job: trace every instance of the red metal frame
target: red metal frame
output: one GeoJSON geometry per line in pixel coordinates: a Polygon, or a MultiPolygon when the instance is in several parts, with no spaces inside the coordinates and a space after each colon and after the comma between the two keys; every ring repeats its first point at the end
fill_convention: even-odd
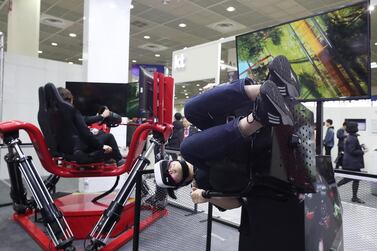
{"type": "Polygon", "coordinates": [[[0,134],[6,134],[21,130],[25,130],[28,134],[43,166],[47,171],[62,177],[94,177],[117,176],[129,171],[133,165],[138,155],[140,155],[144,147],[148,135],[151,131],[160,132],[166,140],[170,135],[172,131],[172,124],[167,124],[163,125],[155,123],[144,123],[137,127],[132,138],[126,163],[119,168],[98,163],[94,163],[93,169],[89,169],[82,170],[78,168],[83,166],[87,168],[91,164],[75,165],[71,162],[63,161],[59,164],[52,157],[45,142],[44,138],[41,132],[37,127],[30,123],[13,120],[13,121],[0,122],[0,134]]]}
{"type": "MultiPolygon", "coordinates": [[[[62,177],[93,177],[116,176],[120,175],[131,170],[144,148],[149,133],[153,131],[161,134],[166,142],[173,130],[172,122],[174,84],[172,78],[166,77],[162,74],[154,73],[153,115],[158,121],[151,120],[138,126],[135,131],[131,141],[129,152],[125,164],[119,168],[114,165],[106,165],[102,163],[78,164],[74,162],[70,162],[57,158],[53,158],[48,149],[47,145],[41,132],[37,127],[30,123],[14,120],[10,121],[0,122],[0,137],[2,138],[7,134],[17,133],[21,130],[25,130],[31,140],[40,161],[44,168],[49,172],[62,177]]],[[[30,218],[34,211],[29,210],[24,214],[14,213],[13,217],[38,244],[43,250],[56,250],[49,236],[36,225],[30,218]]],[[[102,250],[113,250],[121,247],[133,237],[133,227],[120,234],[106,245],[102,250]]],[[[152,213],[150,216],[140,222],[140,231],[141,231],[169,212],[165,209],[159,210],[151,207],[152,213]]],[[[72,214],[78,214],[83,211],[77,208],[77,212],[72,214]]],[[[83,202],[82,207],[86,205],[92,202],[83,202]]],[[[60,207],[58,199],[55,204],[60,207]]],[[[64,209],[60,210],[64,213],[64,209]]]]}

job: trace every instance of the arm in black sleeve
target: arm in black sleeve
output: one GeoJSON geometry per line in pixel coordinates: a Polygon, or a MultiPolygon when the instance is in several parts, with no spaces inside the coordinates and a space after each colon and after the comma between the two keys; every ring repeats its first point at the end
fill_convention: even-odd
{"type": "Polygon", "coordinates": [[[103,148],[103,146],[95,137],[90,131],[86,124],[82,115],[76,109],[74,116],[74,122],[80,136],[88,146],[94,149],[98,149],[99,150],[103,148]]]}
{"type": "Polygon", "coordinates": [[[84,116],[84,120],[87,125],[89,125],[94,124],[94,123],[103,121],[104,118],[100,115],[95,115],[97,116],[84,116]]]}

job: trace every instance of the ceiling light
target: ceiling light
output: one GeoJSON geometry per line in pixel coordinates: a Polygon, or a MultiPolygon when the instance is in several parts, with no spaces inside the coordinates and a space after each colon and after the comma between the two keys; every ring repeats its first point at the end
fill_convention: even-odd
{"type": "Polygon", "coordinates": [[[44,52],[42,50],[38,50],[38,54],[42,54],[44,52]]]}
{"type": "Polygon", "coordinates": [[[377,68],[377,63],[376,62],[372,62],[371,64],[371,68],[377,68]]]}
{"type": "Polygon", "coordinates": [[[52,42],[51,45],[54,46],[58,46],[58,43],[54,42],[52,42]]]}
{"type": "Polygon", "coordinates": [[[155,57],[160,57],[160,54],[155,54],[155,57]]]}
{"type": "Polygon", "coordinates": [[[83,59],[82,58],[78,58],[78,61],[83,61],[83,59]]]}
{"type": "Polygon", "coordinates": [[[150,39],[150,36],[146,35],[145,34],[144,39],[150,39]]]}
{"type": "Polygon", "coordinates": [[[187,96],[186,95],[186,99],[189,99],[191,97],[187,96]]]}
{"type": "Polygon", "coordinates": [[[235,11],[235,8],[233,6],[229,6],[226,10],[229,12],[231,12],[235,11]]]}
{"type": "Polygon", "coordinates": [[[134,5],[132,3],[130,6],[130,9],[133,9],[134,7],[134,5]]]}
{"type": "Polygon", "coordinates": [[[184,92],[187,92],[186,88],[185,90],[184,88],[184,92]]]}
{"type": "Polygon", "coordinates": [[[180,23],[178,26],[182,28],[186,27],[187,25],[184,23],[180,23]]]}
{"type": "Polygon", "coordinates": [[[77,37],[77,34],[73,33],[69,33],[69,36],[75,38],[73,37],[77,37]]]}
{"type": "Polygon", "coordinates": [[[220,63],[223,64],[224,64],[224,60],[220,60],[220,63]]]}
{"type": "Polygon", "coordinates": [[[199,87],[200,85],[201,84],[197,84],[195,85],[199,87]]]}
{"type": "Polygon", "coordinates": [[[136,60],[132,60],[133,64],[134,63],[138,62],[136,60]]]}
{"type": "Polygon", "coordinates": [[[73,64],[73,62],[69,61],[68,64],[73,64]]]}
{"type": "Polygon", "coordinates": [[[199,87],[199,91],[202,91],[204,89],[200,88],[199,87]]]}
{"type": "Polygon", "coordinates": [[[373,11],[375,9],[374,5],[370,5],[368,8],[369,11],[373,11]]]}
{"type": "Polygon", "coordinates": [[[377,47],[377,42],[375,44],[377,47]]]}
{"type": "Polygon", "coordinates": [[[189,94],[186,92],[183,94],[187,96],[189,94]]]}
{"type": "Polygon", "coordinates": [[[182,87],[183,88],[185,88],[184,84],[182,87]]]}

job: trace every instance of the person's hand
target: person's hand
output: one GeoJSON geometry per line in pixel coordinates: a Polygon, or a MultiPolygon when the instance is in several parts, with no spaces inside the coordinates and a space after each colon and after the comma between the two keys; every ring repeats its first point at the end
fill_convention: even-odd
{"type": "Polygon", "coordinates": [[[206,91],[211,89],[218,85],[219,84],[213,83],[209,83],[203,87],[203,91],[206,91]]]}
{"type": "Polygon", "coordinates": [[[197,204],[201,203],[205,203],[209,201],[207,200],[209,199],[203,198],[202,193],[206,190],[195,188],[197,187],[192,187],[191,197],[193,202],[193,203],[197,204]]]}
{"type": "Polygon", "coordinates": [[[104,119],[105,118],[109,116],[110,114],[110,110],[107,108],[106,108],[101,115],[104,119]]]}
{"type": "Polygon", "coordinates": [[[110,146],[106,145],[103,146],[104,153],[107,153],[105,154],[112,152],[112,148],[110,146]]]}

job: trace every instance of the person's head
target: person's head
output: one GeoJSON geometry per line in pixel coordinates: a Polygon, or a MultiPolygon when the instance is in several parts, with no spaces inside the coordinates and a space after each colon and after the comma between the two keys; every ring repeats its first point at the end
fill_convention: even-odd
{"type": "Polygon", "coordinates": [[[334,120],[328,119],[326,121],[326,125],[325,123],[326,127],[328,127],[332,126],[333,122],[333,121],[334,120]]]}
{"type": "Polygon", "coordinates": [[[154,168],[155,178],[156,182],[159,187],[170,188],[176,188],[187,185],[192,182],[193,176],[193,166],[189,163],[183,160],[178,161],[162,160],[155,164],[154,168]]]}
{"type": "Polygon", "coordinates": [[[350,134],[354,134],[358,132],[358,124],[355,122],[348,122],[346,126],[346,132],[350,134]]]}
{"type": "Polygon", "coordinates": [[[62,87],[58,87],[57,89],[59,94],[63,99],[65,101],[71,104],[73,104],[73,96],[71,92],[67,89],[62,87]]]}
{"type": "Polygon", "coordinates": [[[182,118],[183,117],[181,113],[178,112],[174,114],[174,116],[175,120],[180,121],[182,118]]]}
{"type": "Polygon", "coordinates": [[[184,127],[186,128],[190,126],[192,124],[184,117],[182,121],[184,127]]]}
{"type": "Polygon", "coordinates": [[[345,120],[342,125],[343,129],[346,129],[347,123],[345,120]]]}

